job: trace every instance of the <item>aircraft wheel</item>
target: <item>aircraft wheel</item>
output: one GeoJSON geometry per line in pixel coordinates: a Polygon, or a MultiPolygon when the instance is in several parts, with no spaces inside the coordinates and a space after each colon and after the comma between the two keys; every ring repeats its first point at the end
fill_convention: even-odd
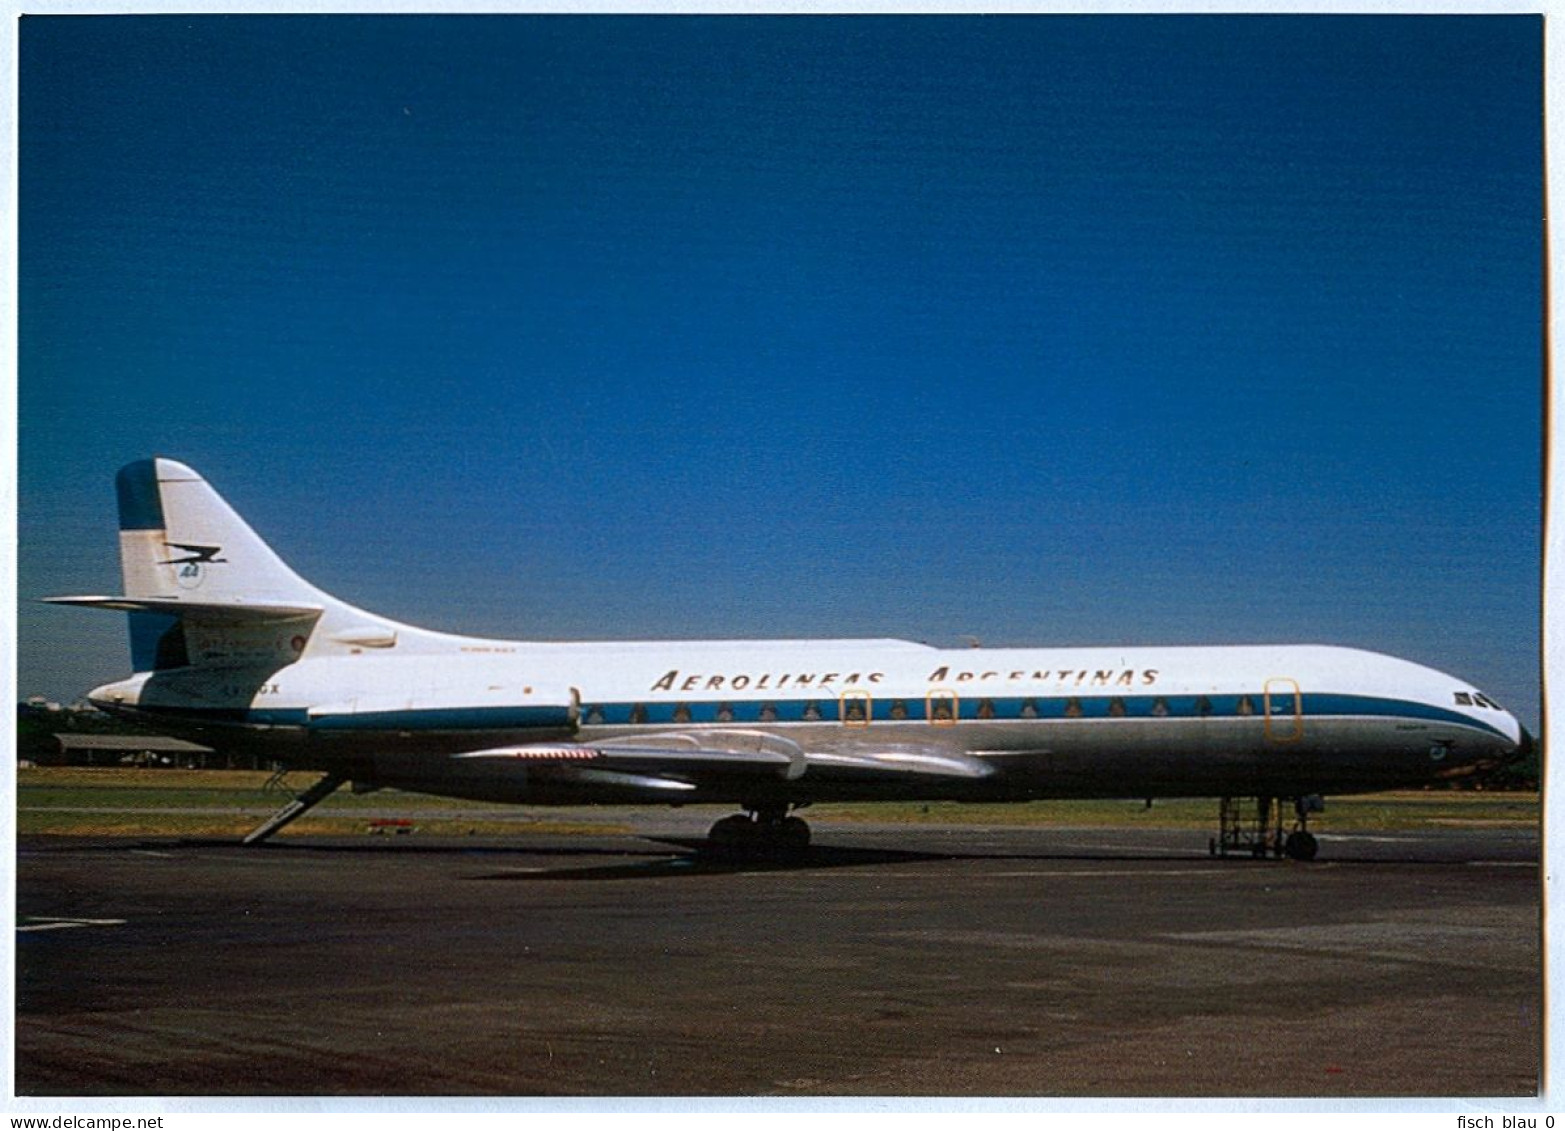
{"type": "Polygon", "coordinates": [[[752,844],[756,838],[754,824],[747,815],[736,814],[719,820],[711,828],[708,835],[709,842],[715,849],[728,852],[742,851],[752,844]]]}
{"type": "Polygon", "coordinates": [[[776,831],[777,844],[786,851],[793,852],[803,851],[809,845],[811,833],[808,825],[802,818],[790,817],[781,822],[776,831]]]}
{"type": "Polygon", "coordinates": [[[1304,831],[1296,831],[1289,834],[1284,845],[1284,852],[1291,859],[1303,861],[1310,861],[1316,857],[1318,849],[1318,842],[1312,834],[1304,831]]]}

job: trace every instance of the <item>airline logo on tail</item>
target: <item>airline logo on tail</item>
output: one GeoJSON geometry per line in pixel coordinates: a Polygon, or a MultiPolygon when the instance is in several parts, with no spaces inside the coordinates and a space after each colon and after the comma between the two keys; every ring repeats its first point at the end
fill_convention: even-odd
{"type": "Polygon", "coordinates": [[[214,556],[222,551],[220,546],[208,546],[184,544],[165,542],[164,545],[172,550],[184,550],[192,556],[168,560],[158,564],[171,565],[181,565],[189,563],[211,564],[226,563],[227,559],[214,556]]]}
{"type": "Polygon", "coordinates": [[[184,551],[188,556],[169,559],[158,564],[175,567],[175,578],[178,585],[186,590],[198,588],[204,580],[204,566],[208,564],[225,564],[228,559],[216,557],[222,551],[222,546],[213,546],[164,542],[165,546],[174,551],[184,551]]]}

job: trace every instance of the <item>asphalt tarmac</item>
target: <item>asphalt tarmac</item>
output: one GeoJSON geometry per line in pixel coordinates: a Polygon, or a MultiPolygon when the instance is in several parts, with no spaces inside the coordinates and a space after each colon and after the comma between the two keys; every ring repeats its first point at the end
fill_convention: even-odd
{"type": "Polygon", "coordinates": [[[699,830],[656,816],[628,837],[282,839],[250,849],[225,842],[23,839],[18,857],[16,1091],[21,1096],[127,1095],[596,1096],[1404,1097],[1529,1096],[1538,1092],[1542,1041],[1539,838],[1530,828],[1324,836],[1316,863],[1208,858],[1205,835],[1190,831],[815,825],[817,847],[796,865],[726,866],[704,861],[680,841],[699,830]]]}

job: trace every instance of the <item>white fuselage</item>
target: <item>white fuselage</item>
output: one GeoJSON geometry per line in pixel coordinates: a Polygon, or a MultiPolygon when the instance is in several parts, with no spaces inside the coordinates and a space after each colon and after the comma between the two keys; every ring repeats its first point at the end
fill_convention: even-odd
{"type": "MultiPolygon", "coordinates": [[[[612,790],[587,791],[545,773],[517,771],[500,780],[452,772],[452,753],[555,737],[593,744],[644,735],[761,732],[783,736],[811,751],[947,749],[990,761],[999,772],[977,782],[909,782],[893,796],[1022,797],[1323,793],[1419,784],[1508,755],[1523,742],[1520,724],[1467,683],[1432,669],[1376,653],[1327,646],[1161,647],[942,650],[898,640],[618,642],[538,644],[451,637],[399,627],[376,646],[341,643],[267,673],[206,668],[138,677],[93,693],[105,706],[136,709],[209,741],[262,742],[282,760],[327,768],[352,762],[367,779],[429,791],[540,802],[626,799],[612,790]]],[[[792,781],[765,785],[799,802],[887,795],[886,785],[808,771],[792,781]]],[[[761,788],[752,782],[679,799],[737,801],[734,790],[761,788]]]]}

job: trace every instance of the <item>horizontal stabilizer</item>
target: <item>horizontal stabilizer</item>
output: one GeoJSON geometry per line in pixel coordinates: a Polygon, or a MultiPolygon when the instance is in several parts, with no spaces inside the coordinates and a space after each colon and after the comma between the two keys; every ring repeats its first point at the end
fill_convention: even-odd
{"type": "Polygon", "coordinates": [[[312,619],[319,616],[323,610],[322,605],[295,604],[251,603],[238,600],[215,602],[190,601],[172,597],[82,596],[43,598],[46,603],[129,612],[145,612],[180,617],[196,617],[210,622],[238,624],[312,619]]]}

